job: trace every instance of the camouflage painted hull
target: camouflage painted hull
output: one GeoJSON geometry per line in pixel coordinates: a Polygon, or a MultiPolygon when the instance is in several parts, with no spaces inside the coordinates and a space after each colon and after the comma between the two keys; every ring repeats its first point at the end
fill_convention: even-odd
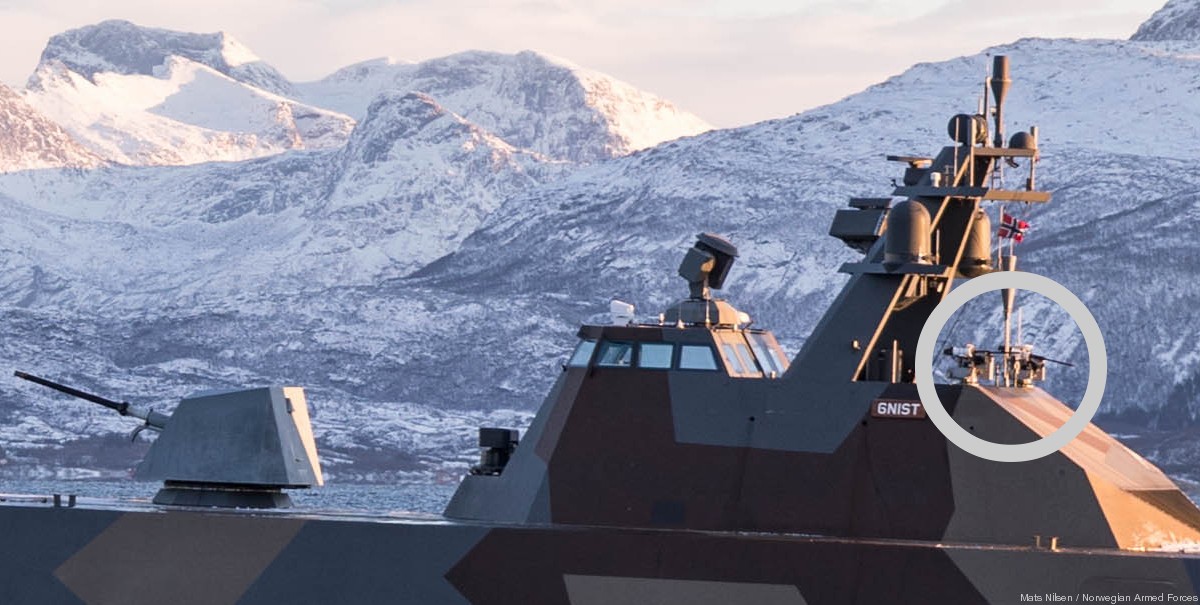
{"type": "Polygon", "coordinates": [[[1058,549],[896,540],[841,539],[815,536],[596,527],[512,527],[456,522],[437,517],[351,516],[325,514],[197,512],[131,507],[121,509],[82,504],[74,508],[24,505],[0,505],[0,526],[6,543],[0,555],[0,598],[6,603],[161,604],[166,603],[243,604],[320,603],[503,604],[584,605],[616,603],[692,604],[1013,603],[1059,595],[1080,603],[1084,595],[1111,597],[1146,595],[1183,602],[1196,599],[1200,559],[1189,556],[1107,549],[1058,549]]]}

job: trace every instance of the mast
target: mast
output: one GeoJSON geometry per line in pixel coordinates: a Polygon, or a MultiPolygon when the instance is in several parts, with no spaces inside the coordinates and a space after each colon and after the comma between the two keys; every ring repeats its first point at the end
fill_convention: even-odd
{"type": "MultiPolygon", "coordinates": [[[[947,130],[955,145],[944,147],[935,159],[892,155],[887,159],[907,163],[903,184],[892,190],[892,196],[906,199],[898,203],[870,204],[858,199],[851,201],[852,210],[839,211],[830,232],[854,248],[866,251],[862,261],[844,264],[840,270],[851,275],[850,279],[798,354],[784,378],[820,384],[843,381],[911,381],[916,342],[928,316],[953,287],[954,280],[974,277],[994,270],[990,260],[990,229],[980,208],[986,202],[1048,203],[1050,193],[1031,190],[1006,190],[994,177],[1003,159],[1026,158],[1031,168],[1037,156],[1036,139],[1031,133],[1016,133],[1010,146],[1005,146],[1002,129],[1004,102],[1011,83],[1007,56],[994,57],[989,83],[994,100],[995,138],[988,137],[988,115],[960,114],[952,117],[947,130]],[[871,360],[903,358],[900,372],[887,372],[871,360]],[[933,241],[938,241],[937,255],[930,253],[933,241]],[[869,234],[861,225],[875,228],[869,234]]],[[[1015,256],[1003,257],[998,270],[1015,269],[1015,256]]],[[[1006,295],[1006,317],[1012,310],[1006,295]]],[[[1006,337],[1006,348],[1011,346],[1011,337],[1006,337]]]]}

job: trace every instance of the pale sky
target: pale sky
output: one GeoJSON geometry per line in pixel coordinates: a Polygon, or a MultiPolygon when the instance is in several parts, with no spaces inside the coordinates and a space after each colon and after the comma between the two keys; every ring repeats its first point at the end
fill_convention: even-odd
{"type": "Polygon", "coordinates": [[[142,25],[197,32],[227,31],[294,81],[314,80],[350,63],[383,56],[416,61],[470,49],[503,51],[538,50],[605,73],[661,96],[723,128],[788,115],[840,99],[917,63],[948,59],[1026,37],[1126,38],[1166,0],[931,0],[921,3],[892,0],[187,0],[115,0],[80,2],[48,0],[0,0],[0,81],[20,87],[33,70],[47,39],[57,32],[111,18],[126,19],[142,25]]]}

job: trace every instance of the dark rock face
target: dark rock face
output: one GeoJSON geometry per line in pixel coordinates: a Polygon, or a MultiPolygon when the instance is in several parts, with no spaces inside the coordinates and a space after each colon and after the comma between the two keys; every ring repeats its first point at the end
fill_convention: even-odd
{"type": "Polygon", "coordinates": [[[1136,41],[1200,41],[1200,0],[1171,0],[1141,25],[1130,39],[1136,41]]]}

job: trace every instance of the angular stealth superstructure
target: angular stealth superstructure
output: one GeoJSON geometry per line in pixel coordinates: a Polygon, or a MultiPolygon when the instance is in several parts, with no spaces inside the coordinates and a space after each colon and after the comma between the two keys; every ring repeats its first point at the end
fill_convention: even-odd
{"type": "MultiPolygon", "coordinates": [[[[627,305],[615,302],[612,325],[584,325],[578,345],[525,436],[503,428],[480,429],[481,461],[465,477],[442,517],[216,509],[84,502],[70,508],[26,502],[0,506],[0,530],[10,548],[0,549],[0,584],[21,602],[89,603],[196,603],[657,604],[1019,603],[1025,601],[1196,602],[1200,558],[1179,551],[1200,545],[1200,512],[1160,470],[1092,425],[1060,451],[1026,463],[993,462],[959,450],[928,419],[913,382],[916,342],[929,314],[959,281],[1016,266],[1011,252],[993,257],[988,202],[1045,203],[1051,196],[1035,189],[1036,129],[1003,137],[1002,105],[1009,82],[1007,60],[998,56],[990,83],[996,111],[953,116],[947,129],[954,143],[933,157],[892,157],[908,166],[891,198],[857,198],[835,217],[831,232],[865,256],[842,267],[851,279],[790,363],[769,331],[749,328],[750,317],[715,297],[738,254],[735,245],[717,235],[702,233],[679,267],[689,294],[652,323],[633,323],[627,305]],[[1026,163],[1023,187],[1004,190],[1001,163],[1026,163]]],[[[1063,424],[1072,410],[1035,386],[1047,360],[1007,340],[998,352],[952,346],[959,384],[937,386],[943,405],[963,428],[991,442],[1020,443],[1039,439],[1063,424]]],[[[198,467],[187,459],[204,453],[169,444],[168,432],[183,424],[180,409],[161,436],[162,458],[143,465],[148,473],[162,461],[191,482],[236,475],[242,469],[198,467]]],[[[288,464],[286,453],[314,452],[299,421],[293,435],[285,422],[271,460],[284,453],[283,468],[257,470],[280,485],[306,479],[319,468],[288,464]]],[[[246,392],[190,409],[211,411],[236,399],[255,400],[256,422],[293,414],[294,395],[274,390],[246,392]]],[[[230,451],[242,451],[253,431],[225,425],[230,451]]],[[[240,455],[211,460],[235,464],[240,455]]]]}

